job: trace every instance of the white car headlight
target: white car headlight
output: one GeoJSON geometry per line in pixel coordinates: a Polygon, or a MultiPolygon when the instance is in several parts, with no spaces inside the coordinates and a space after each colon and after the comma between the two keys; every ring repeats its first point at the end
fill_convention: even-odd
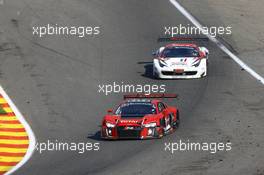
{"type": "Polygon", "coordinates": [[[192,63],[192,66],[197,67],[200,65],[201,59],[198,59],[192,63]]]}
{"type": "Polygon", "coordinates": [[[143,127],[156,127],[158,125],[155,123],[148,123],[143,125],[145,126],[143,127]]]}
{"type": "Polygon", "coordinates": [[[159,60],[159,64],[161,68],[162,67],[166,66],[167,68],[167,64],[162,60],[159,60]]]}
{"type": "Polygon", "coordinates": [[[109,128],[111,128],[115,127],[115,124],[110,123],[106,122],[106,126],[109,128]]]}

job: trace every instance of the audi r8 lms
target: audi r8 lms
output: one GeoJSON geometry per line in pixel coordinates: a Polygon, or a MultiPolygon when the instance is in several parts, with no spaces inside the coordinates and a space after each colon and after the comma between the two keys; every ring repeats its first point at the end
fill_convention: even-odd
{"type": "Polygon", "coordinates": [[[101,133],[101,138],[108,139],[141,139],[156,138],[160,138],[167,134],[172,133],[179,125],[180,121],[179,114],[179,110],[175,107],[170,106],[166,104],[157,98],[176,98],[176,95],[172,94],[150,95],[135,94],[137,95],[128,95],[124,96],[124,101],[114,110],[108,110],[108,114],[105,115],[102,122],[101,133]]]}
{"type": "Polygon", "coordinates": [[[153,75],[155,78],[166,79],[186,79],[206,77],[207,73],[208,57],[209,53],[208,49],[204,47],[199,47],[195,44],[177,43],[172,43],[159,48],[156,52],[152,53],[155,57],[153,61],[153,75]]]}

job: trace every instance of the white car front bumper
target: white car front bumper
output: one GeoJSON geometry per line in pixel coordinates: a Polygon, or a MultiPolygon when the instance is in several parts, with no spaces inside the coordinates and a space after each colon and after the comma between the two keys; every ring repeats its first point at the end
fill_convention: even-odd
{"type": "Polygon", "coordinates": [[[153,64],[153,74],[156,78],[167,79],[190,79],[199,78],[203,77],[207,75],[207,63],[206,59],[202,59],[200,64],[198,67],[190,66],[186,66],[178,65],[180,66],[166,67],[168,66],[161,67],[158,60],[156,59],[154,59],[153,64]],[[176,70],[178,69],[182,69],[185,71],[181,72],[177,72],[176,70]]]}

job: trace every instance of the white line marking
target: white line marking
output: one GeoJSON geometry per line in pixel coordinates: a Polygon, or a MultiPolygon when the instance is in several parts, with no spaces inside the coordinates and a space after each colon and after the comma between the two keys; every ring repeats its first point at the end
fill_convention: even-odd
{"type": "Polygon", "coordinates": [[[9,175],[13,173],[25,164],[29,159],[32,155],[34,151],[35,147],[36,141],[34,134],[29,125],[25,120],[24,118],[18,109],[9,97],[2,87],[1,85],[0,87],[0,92],[2,96],[3,96],[10,106],[15,114],[17,118],[21,123],[24,127],[28,135],[29,139],[29,146],[25,155],[21,161],[15,166],[7,172],[6,171],[5,175],[9,175]]]}
{"type": "Polygon", "coordinates": [[[213,42],[223,51],[228,55],[238,64],[245,70],[250,74],[264,85],[264,78],[261,76],[246,64],[237,56],[233,53],[223,44],[218,40],[211,35],[205,32],[205,30],[201,27],[203,27],[188,11],[175,0],[170,0],[170,1],[183,15],[193,23],[196,27],[200,29],[203,34],[205,35],[213,42]]]}

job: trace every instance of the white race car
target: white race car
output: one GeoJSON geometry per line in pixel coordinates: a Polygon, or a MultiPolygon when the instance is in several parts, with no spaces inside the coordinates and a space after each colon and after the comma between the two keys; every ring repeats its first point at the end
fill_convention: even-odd
{"type": "Polygon", "coordinates": [[[172,43],[160,48],[155,52],[153,54],[155,57],[153,61],[153,75],[155,78],[166,79],[188,79],[205,77],[207,74],[208,57],[209,53],[208,49],[204,47],[199,47],[195,44],[172,43]]]}

